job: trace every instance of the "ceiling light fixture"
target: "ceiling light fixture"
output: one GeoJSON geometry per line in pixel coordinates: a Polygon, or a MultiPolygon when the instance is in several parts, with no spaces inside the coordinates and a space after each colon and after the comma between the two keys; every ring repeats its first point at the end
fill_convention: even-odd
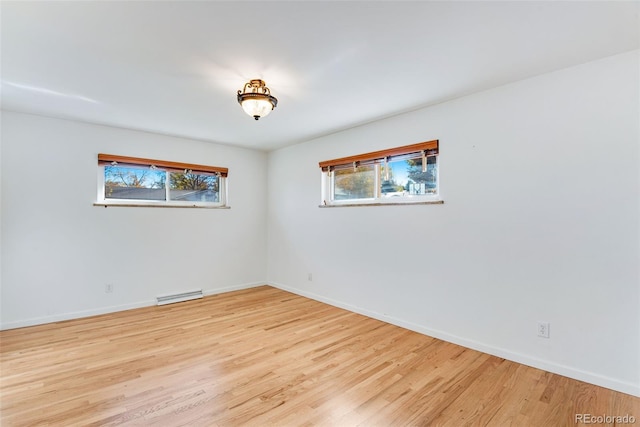
{"type": "Polygon", "coordinates": [[[251,116],[256,120],[269,114],[277,105],[277,99],[270,94],[270,90],[266,85],[264,81],[259,79],[253,79],[244,85],[243,90],[238,90],[237,98],[238,102],[246,113],[251,116]]]}

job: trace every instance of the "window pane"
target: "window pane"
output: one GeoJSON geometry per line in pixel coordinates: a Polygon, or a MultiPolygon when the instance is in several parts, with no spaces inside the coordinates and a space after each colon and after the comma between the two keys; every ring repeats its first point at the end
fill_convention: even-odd
{"type": "Polygon", "coordinates": [[[427,157],[427,168],[423,173],[422,156],[411,159],[398,161],[388,163],[388,174],[383,164],[381,167],[381,192],[384,197],[393,197],[409,195],[415,195],[436,194],[437,190],[437,156],[433,156],[427,157]]]}
{"type": "Polygon", "coordinates": [[[219,202],[219,177],[215,175],[191,173],[175,173],[171,172],[169,177],[170,179],[169,196],[171,201],[207,202],[219,202]]]}
{"type": "Polygon", "coordinates": [[[165,200],[165,172],[151,169],[147,167],[135,167],[105,166],[105,199],[126,199],[149,200],[165,200]]]}
{"type": "Polygon", "coordinates": [[[375,168],[372,164],[368,166],[360,166],[355,171],[352,169],[346,169],[334,171],[333,184],[334,182],[334,200],[343,200],[369,198],[375,197],[375,168]]]}

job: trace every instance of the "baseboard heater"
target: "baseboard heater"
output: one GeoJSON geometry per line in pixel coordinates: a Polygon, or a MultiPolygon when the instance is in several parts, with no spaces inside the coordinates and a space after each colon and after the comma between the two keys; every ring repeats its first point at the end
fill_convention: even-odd
{"type": "Polygon", "coordinates": [[[203,293],[201,289],[197,289],[199,290],[195,290],[174,294],[169,294],[165,295],[157,296],[157,305],[163,305],[180,302],[196,299],[203,298],[203,293]]]}

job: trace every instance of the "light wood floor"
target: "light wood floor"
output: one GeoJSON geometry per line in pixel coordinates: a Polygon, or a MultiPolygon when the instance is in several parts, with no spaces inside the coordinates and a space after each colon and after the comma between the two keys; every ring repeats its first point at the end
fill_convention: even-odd
{"type": "Polygon", "coordinates": [[[145,308],[89,318],[1,332],[1,423],[3,427],[45,425],[68,426],[101,425],[216,426],[263,425],[390,426],[509,426],[575,426],[574,413],[601,415],[633,415],[640,426],[640,399],[483,354],[266,286],[167,306],[145,308]]]}

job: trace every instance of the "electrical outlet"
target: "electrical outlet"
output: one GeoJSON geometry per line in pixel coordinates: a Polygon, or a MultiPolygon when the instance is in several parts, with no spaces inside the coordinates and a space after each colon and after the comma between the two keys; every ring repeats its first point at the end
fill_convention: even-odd
{"type": "Polygon", "coordinates": [[[312,273],[308,273],[308,281],[312,281],[313,280],[312,273]]]}
{"type": "Polygon", "coordinates": [[[538,322],[538,335],[539,337],[548,338],[550,337],[550,323],[548,322],[538,322]]]}
{"type": "Polygon", "coordinates": [[[105,284],[105,293],[112,293],[113,291],[113,284],[108,283],[110,284],[105,284]]]}

